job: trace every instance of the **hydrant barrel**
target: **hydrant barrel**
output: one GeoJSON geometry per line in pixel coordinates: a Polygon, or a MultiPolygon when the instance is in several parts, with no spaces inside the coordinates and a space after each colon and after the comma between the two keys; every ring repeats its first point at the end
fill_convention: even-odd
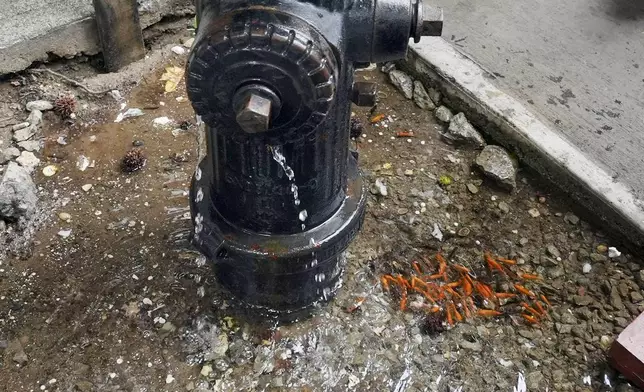
{"type": "MultiPolygon", "coordinates": [[[[371,59],[387,53],[387,43],[380,31],[365,30],[367,40],[378,43],[378,47],[352,52],[348,50],[358,37],[344,37],[355,30],[346,25],[353,20],[366,19],[363,10],[353,12],[353,0],[320,3],[308,1],[275,2],[271,1],[203,0],[197,2],[199,27],[186,71],[187,91],[195,111],[206,125],[207,154],[194,173],[190,196],[194,228],[191,241],[212,263],[219,282],[242,305],[256,314],[292,320],[310,313],[314,308],[331,300],[339,288],[346,260],[344,253],[363,222],[366,195],[356,158],[349,150],[349,125],[352,101],[371,106],[375,101],[375,89],[369,84],[354,83],[353,68],[364,57],[371,59]]],[[[413,25],[418,19],[411,3],[400,0],[378,0],[410,14],[404,18],[398,16],[390,22],[398,28],[389,45],[399,58],[404,53],[409,37],[418,32],[413,25]]],[[[374,8],[368,26],[381,26],[385,21],[375,21],[373,15],[383,15],[376,3],[367,2],[367,8],[374,8]]]]}

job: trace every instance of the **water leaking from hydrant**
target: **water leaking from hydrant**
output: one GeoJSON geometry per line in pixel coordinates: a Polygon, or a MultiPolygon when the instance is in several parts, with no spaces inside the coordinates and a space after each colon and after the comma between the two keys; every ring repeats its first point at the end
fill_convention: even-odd
{"type": "MultiPolygon", "coordinates": [[[[299,198],[299,189],[295,182],[295,175],[293,169],[287,165],[285,156],[282,151],[282,146],[268,146],[272,154],[273,158],[280,166],[283,170],[287,177],[291,183],[290,189],[294,199],[294,206],[299,207],[301,202],[299,198]]],[[[308,217],[308,213],[305,208],[298,213],[298,217],[301,222],[305,222],[308,217]]],[[[305,230],[306,226],[302,223],[302,230],[305,230]]]]}

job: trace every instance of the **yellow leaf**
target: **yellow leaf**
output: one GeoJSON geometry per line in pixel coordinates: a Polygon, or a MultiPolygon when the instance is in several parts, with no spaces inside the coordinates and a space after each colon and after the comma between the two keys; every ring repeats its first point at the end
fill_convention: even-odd
{"type": "Polygon", "coordinates": [[[165,92],[169,93],[175,91],[178,85],[182,79],[184,75],[184,69],[179,67],[173,66],[169,66],[171,67],[166,67],[165,73],[161,77],[160,81],[166,81],[165,88],[165,92]]]}

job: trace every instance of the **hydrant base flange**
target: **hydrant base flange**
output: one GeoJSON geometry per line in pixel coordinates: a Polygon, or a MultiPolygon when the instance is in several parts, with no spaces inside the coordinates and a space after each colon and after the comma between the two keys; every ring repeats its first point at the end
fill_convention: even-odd
{"type": "Polygon", "coordinates": [[[345,251],[358,232],[363,222],[366,200],[366,192],[356,159],[349,155],[346,198],[337,211],[323,223],[299,233],[276,235],[265,235],[254,233],[232,224],[219,213],[212,202],[208,171],[212,171],[212,164],[208,155],[200,164],[193,178],[190,193],[191,210],[194,227],[191,234],[192,242],[211,262],[220,285],[256,316],[292,321],[308,315],[317,307],[330,301],[342,284],[342,273],[346,264],[345,251]]]}

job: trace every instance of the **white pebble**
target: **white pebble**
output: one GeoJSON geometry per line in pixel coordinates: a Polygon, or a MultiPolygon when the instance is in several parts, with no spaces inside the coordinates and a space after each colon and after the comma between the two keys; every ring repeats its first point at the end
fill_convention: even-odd
{"type": "Polygon", "coordinates": [[[372,143],[374,141],[372,139],[368,139],[368,143],[372,143]]]}
{"type": "Polygon", "coordinates": [[[410,143],[413,141],[411,139],[407,139],[407,142],[410,143]]]}
{"type": "Polygon", "coordinates": [[[109,376],[109,378],[113,379],[117,376],[116,373],[110,373],[109,376]]]}
{"type": "Polygon", "coordinates": [[[589,263],[586,263],[584,264],[582,269],[583,273],[589,273],[591,271],[592,267],[589,263]]]}
{"type": "Polygon", "coordinates": [[[608,254],[609,258],[616,258],[620,256],[621,256],[621,252],[619,251],[614,247],[609,247],[608,250],[608,254]]]}
{"type": "Polygon", "coordinates": [[[123,363],[123,359],[122,358],[118,358],[116,362],[116,363],[120,365],[121,364],[123,363]]]}
{"type": "Polygon", "coordinates": [[[153,303],[149,298],[145,298],[142,300],[143,304],[150,306],[154,305],[153,304],[153,303]]]}
{"type": "Polygon", "coordinates": [[[137,280],[139,280],[138,276],[135,274],[133,274],[132,277],[132,279],[137,280]]]}
{"type": "Polygon", "coordinates": [[[55,384],[55,383],[58,381],[54,378],[51,379],[47,382],[51,385],[55,384]]]}
{"type": "Polygon", "coordinates": [[[174,382],[175,379],[174,378],[171,374],[168,374],[166,378],[166,384],[170,384],[170,383],[174,382]]]}
{"type": "Polygon", "coordinates": [[[425,145],[426,142],[423,140],[419,143],[422,145],[425,145]]]}
{"type": "Polygon", "coordinates": [[[362,138],[366,138],[368,136],[366,134],[362,134],[362,138]]]}

